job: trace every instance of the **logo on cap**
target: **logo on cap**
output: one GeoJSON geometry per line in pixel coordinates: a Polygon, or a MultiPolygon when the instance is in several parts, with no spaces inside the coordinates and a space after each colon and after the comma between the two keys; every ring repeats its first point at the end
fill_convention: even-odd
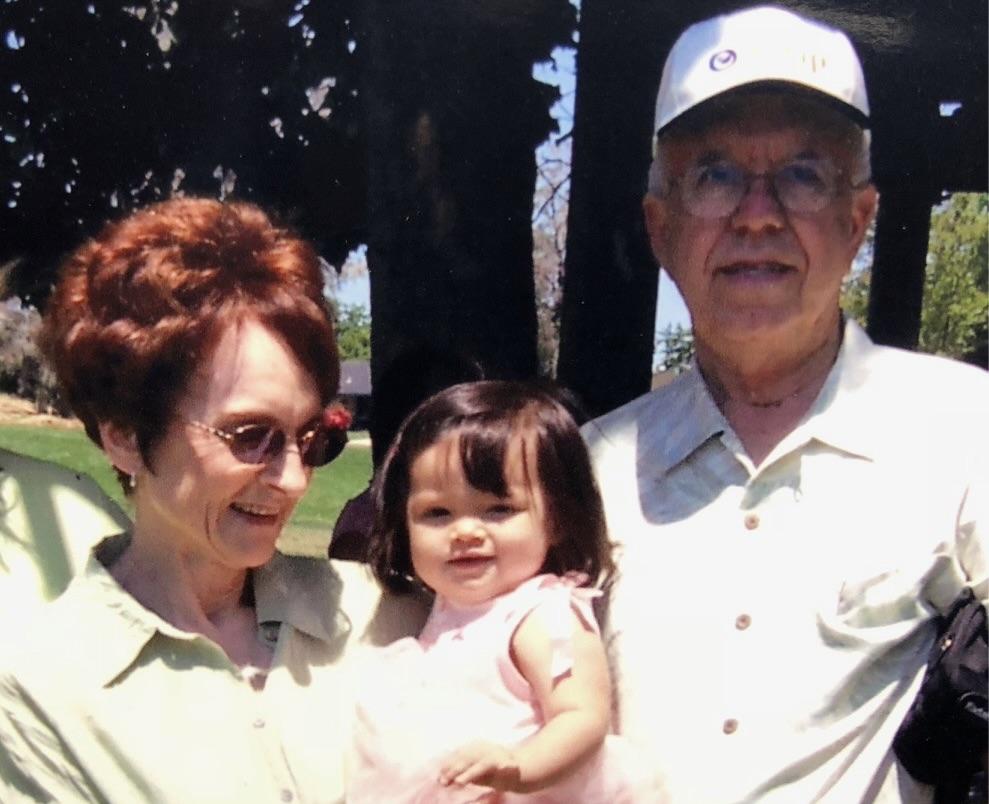
{"type": "Polygon", "coordinates": [[[815,73],[820,70],[824,70],[827,66],[827,59],[823,56],[813,54],[803,53],[801,56],[802,63],[810,69],[811,73],[815,73]]]}
{"type": "Polygon", "coordinates": [[[737,61],[737,54],[732,49],[726,49],[716,53],[709,59],[709,68],[713,71],[722,71],[732,66],[737,61]]]}

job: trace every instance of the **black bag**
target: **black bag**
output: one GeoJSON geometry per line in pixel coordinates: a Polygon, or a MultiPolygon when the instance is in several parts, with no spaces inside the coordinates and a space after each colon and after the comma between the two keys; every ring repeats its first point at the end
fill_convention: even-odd
{"type": "Polygon", "coordinates": [[[987,699],[987,669],[989,665],[986,611],[967,587],[954,603],[947,617],[941,618],[938,634],[930,653],[926,673],[917,696],[894,739],[894,749],[900,762],[915,779],[938,788],[938,801],[964,801],[972,779],[984,766],[989,745],[989,703],[987,699]]]}

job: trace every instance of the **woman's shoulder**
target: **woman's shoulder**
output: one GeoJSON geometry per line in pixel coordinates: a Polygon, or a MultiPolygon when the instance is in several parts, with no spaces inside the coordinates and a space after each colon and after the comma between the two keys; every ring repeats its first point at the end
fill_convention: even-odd
{"type": "Polygon", "coordinates": [[[71,696],[71,690],[100,685],[117,672],[127,659],[137,652],[153,630],[150,624],[141,620],[130,601],[102,565],[91,555],[84,569],[75,577],[61,596],[38,607],[21,622],[0,651],[0,668],[4,676],[39,690],[64,691],[71,696]]]}
{"type": "Polygon", "coordinates": [[[431,599],[424,593],[398,594],[381,588],[367,565],[361,562],[331,559],[327,562],[341,584],[340,606],[363,641],[375,645],[385,645],[403,637],[414,636],[420,632],[428,615],[431,605],[431,599]]]}
{"type": "Polygon", "coordinates": [[[272,560],[255,572],[255,598],[260,621],[286,622],[300,630],[332,641],[343,631],[363,641],[377,644],[417,633],[425,619],[429,603],[417,595],[397,595],[382,590],[367,565],[354,561],[291,555],[276,553],[272,560]]]}

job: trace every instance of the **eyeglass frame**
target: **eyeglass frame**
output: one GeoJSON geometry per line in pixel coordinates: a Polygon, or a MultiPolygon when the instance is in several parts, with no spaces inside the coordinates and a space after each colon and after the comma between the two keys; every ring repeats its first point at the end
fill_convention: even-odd
{"type": "Polygon", "coordinates": [[[848,172],[835,166],[831,160],[820,157],[795,157],[773,171],[753,172],[745,170],[735,162],[722,158],[702,159],[688,168],[680,177],[667,177],[667,193],[675,187],[680,187],[679,198],[685,209],[695,217],[707,220],[719,220],[731,217],[736,213],[757,179],[766,179],[768,189],[782,209],[797,214],[811,214],[822,211],[845,190],[860,190],[868,186],[871,181],[868,177],[858,182],[848,181],[846,185],[840,182],[841,177],[846,176],[848,172]],[[735,188],[738,196],[731,208],[720,214],[707,214],[697,211],[696,199],[684,192],[685,180],[690,174],[717,166],[732,168],[742,180],[735,188]],[[829,177],[826,190],[819,195],[820,204],[792,207],[785,198],[789,194],[781,191],[778,182],[780,175],[796,166],[818,164],[828,168],[829,177]]]}
{"type": "Polygon", "coordinates": [[[290,441],[294,441],[303,466],[314,469],[328,464],[341,455],[347,441],[346,432],[325,427],[318,423],[311,429],[291,439],[283,428],[270,424],[264,424],[260,422],[252,422],[239,425],[232,430],[213,426],[197,420],[185,418],[184,421],[192,426],[216,436],[225,442],[232,456],[242,464],[258,466],[266,465],[279,458],[288,448],[290,441]],[[257,460],[247,460],[235,451],[234,446],[237,434],[248,428],[262,428],[269,431],[259,448],[257,460]],[[320,463],[311,463],[307,461],[308,446],[321,434],[327,437],[327,459],[320,463]],[[282,440],[281,446],[272,454],[266,455],[272,438],[277,436],[272,434],[280,435],[282,440]],[[300,439],[310,436],[309,444],[303,446],[300,439]],[[341,433],[336,439],[330,439],[331,434],[341,433]]]}

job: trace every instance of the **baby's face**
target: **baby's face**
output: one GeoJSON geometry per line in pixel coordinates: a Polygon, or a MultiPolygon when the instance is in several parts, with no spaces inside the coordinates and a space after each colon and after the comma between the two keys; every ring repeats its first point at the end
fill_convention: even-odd
{"type": "Polygon", "coordinates": [[[459,456],[459,437],[453,433],[420,453],[411,465],[407,517],[412,563],[417,576],[436,593],[455,605],[468,606],[485,602],[514,589],[520,584],[539,573],[545,562],[549,544],[543,499],[539,489],[527,484],[522,469],[522,440],[511,446],[506,457],[506,495],[502,497],[477,489],[467,482],[459,456]]]}

